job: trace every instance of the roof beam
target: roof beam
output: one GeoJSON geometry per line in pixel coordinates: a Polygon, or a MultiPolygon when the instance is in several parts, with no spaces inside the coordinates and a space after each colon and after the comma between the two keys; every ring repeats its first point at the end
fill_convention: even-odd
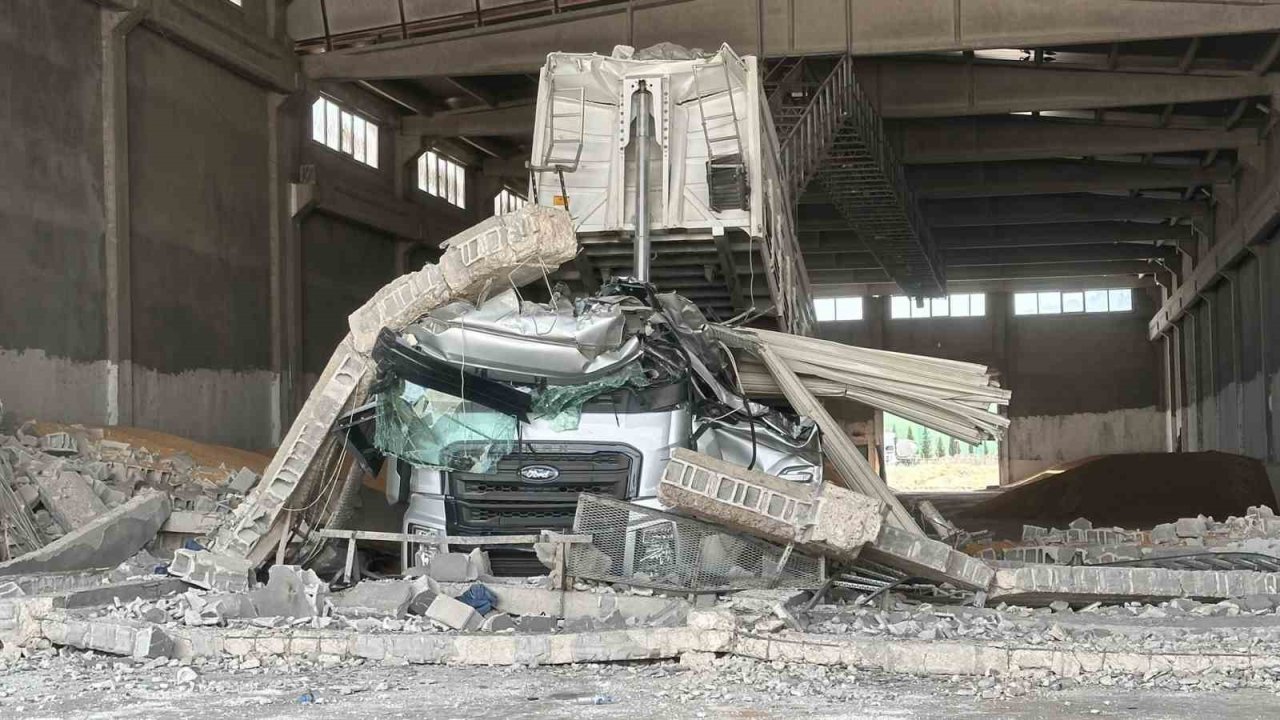
{"type": "Polygon", "coordinates": [[[1010,117],[901,121],[889,130],[900,138],[901,160],[907,164],[926,164],[1043,159],[1057,157],[1078,157],[1197,151],[1254,146],[1258,144],[1258,131],[1246,128],[1231,130],[1185,130],[1118,127],[1030,118],[1010,117]]]}
{"type": "Polygon", "coordinates": [[[1203,202],[1081,194],[1077,195],[1041,196],[1026,198],[992,198],[960,200],[935,200],[923,202],[922,210],[931,228],[1101,221],[1112,220],[1144,220],[1157,221],[1169,218],[1204,217],[1209,209],[1203,202]]]}
{"type": "MultiPolygon", "coordinates": [[[[1088,277],[1049,279],[974,280],[962,280],[948,279],[948,293],[1006,293],[1055,290],[1059,291],[1092,290],[1115,288],[1142,288],[1155,286],[1154,278],[1150,275],[1142,276],[1130,276],[1088,277]]],[[[855,296],[900,295],[901,291],[896,284],[887,282],[855,283],[812,285],[815,297],[844,297],[855,296]]]]}
{"type": "Polygon", "coordinates": [[[1191,226],[1160,223],[1113,222],[1088,222],[1084,223],[1069,223],[984,227],[940,228],[933,231],[934,240],[942,251],[969,248],[997,248],[1127,243],[1177,243],[1192,238],[1191,226]]]}
{"type": "MultiPolygon", "coordinates": [[[[960,267],[948,270],[948,281],[1007,280],[1013,279],[1130,276],[1153,273],[1156,269],[1147,261],[1101,261],[1093,262],[1051,263],[1036,265],[1018,265],[975,267],[960,267]]],[[[871,271],[809,269],[811,284],[876,283],[888,281],[884,272],[871,271]]]]}
{"type": "Polygon", "coordinates": [[[1269,77],[1252,75],[1221,77],[1059,69],[1023,63],[974,63],[872,59],[855,62],[855,74],[882,117],[893,119],[1006,114],[1015,112],[1080,110],[1215,101],[1268,95],[1274,83],[1269,77]]]}
{"type": "Polygon", "coordinates": [[[530,103],[489,109],[437,113],[429,116],[415,115],[402,118],[402,130],[405,134],[435,137],[481,136],[507,136],[524,137],[532,134],[534,123],[534,106],[530,103]]]}
{"type": "Polygon", "coordinates": [[[1176,166],[1113,162],[1092,162],[1065,160],[1036,160],[1017,162],[914,166],[907,173],[911,186],[918,197],[935,199],[1054,194],[1081,192],[1109,192],[1136,189],[1181,188],[1196,183],[1226,182],[1231,176],[1231,166],[1225,163],[1204,167],[1198,165],[1176,166]]]}
{"type": "MultiPolygon", "coordinates": [[[[863,56],[1021,47],[1041,47],[1263,32],[1280,28],[1280,6],[1180,4],[1173,10],[1167,3],[1105,0],[1061,0],[1031,4],[1023,0],[988,0],[959,3],[954,0],[914,0],[911,12],[902,12],[901,0],[860,0],[849,4],[850,12],[832,14],[829,3],[773,3],[763,34],[765,56],[852,52],[863,56]]],[[[302,65],[311,78],[345,80],[399,77],[492,74],[527,71],[541,66],[550,51],[609,53],[619,43],[642,47],[665,40],[687,46],[716,47],[723,41],[742,51],[757,49],[761,34],[756,12],[744,12],[741,0],[636,0],[403,40],[306,56],[302,65]]]]}
{"type": "Polygon", "coordinates": [[[943,252],[947,270],[962,267],[1021,265],[1106,261],[1121,261],[1154,259],[1173,260],[1177,255],[1176,248],[1151,245],[1126,244],[1122,245],[1092,245],[1061,247],[1039,247],[951,250],[943,252]]]}

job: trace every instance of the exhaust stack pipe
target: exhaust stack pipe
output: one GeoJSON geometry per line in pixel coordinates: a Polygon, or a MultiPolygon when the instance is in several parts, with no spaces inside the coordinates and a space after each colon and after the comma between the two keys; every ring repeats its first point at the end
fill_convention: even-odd
{"type": "Polygon", "coordinates": [[[646,283],[650,282],[650,251],[648,197],[649,175],[649,143],[653,135],[652,106],[652,96],[648,89],[645,81],[641,80],[632,96],[633,138],[636,145],[636,182],[634,256],[633,271],[636,280],[646,283]]]}

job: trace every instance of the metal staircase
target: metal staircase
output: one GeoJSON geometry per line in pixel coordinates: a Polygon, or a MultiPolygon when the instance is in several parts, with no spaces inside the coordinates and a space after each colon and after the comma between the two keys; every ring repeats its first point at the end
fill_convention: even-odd
{"type": "Polygon", "coordinates": [[[854,77],[852,58],[843,55],[833,62],[831,58],[783,58],[767,71],[763,82],[780,142],[782,167],[794,201],[815,181],[877,261],[906,294],[914,296],[937,296],[945,293],[945,279],[937,250],[892,147],[887,141],[880,118],[854,77]]]}

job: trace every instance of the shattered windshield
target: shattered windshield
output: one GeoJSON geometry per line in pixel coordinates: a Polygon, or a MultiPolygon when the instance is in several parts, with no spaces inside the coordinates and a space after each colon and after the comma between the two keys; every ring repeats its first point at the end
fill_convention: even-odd
{"type": "Polygon", "coordinates": [[[474,402],[435,390],[425,388],[400,379],[378,395],[374,445],[386,453],[420,466],[479,473],[493,472],[498,460],[515,447],[517,435],[517,419],[474,402]]]}

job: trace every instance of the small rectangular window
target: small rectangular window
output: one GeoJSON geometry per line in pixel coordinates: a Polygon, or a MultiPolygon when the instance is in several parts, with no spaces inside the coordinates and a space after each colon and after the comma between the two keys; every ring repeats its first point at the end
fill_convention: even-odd
{"type": "Polygon", "coordinates": [[[1123,312],[1132,310],[1132,291],[1129,289],[1113,289],[1108,292],[1109,312],[1123,312]]]}
{"type": "Polygon", "coordinates": [[[923,299],[896,295],[891,298],[890,317],[895,319],[908,318],[977,317],[985,315],[985,295],[980,293],[972,294],[955,294],[947,296],[923,299]]]}
{"type": "Polygon", "coordinates": [[[345,110],[328,98],[320,97],[312,104],[312,140],[351,157],[356,160],[377,169],[378,139],[377,124],[352,112],[345,110]]]}
{"type": "Polygon", "coordinates": [[[507,188],[503,188],[494,198],[493,203],[493,208],[494,216],[500,215],[515,211],[526,204],[524,199],[520,196],[507,188]]]}
{"type": "Polygon", "coordinates": [[[1080,313],[1084,312],[1084,296],[1082,292],[1064,292],[1061,296],[1061,305],[1063,313],[1080,313]]]}
{"type": "Polygon", "coordinates": [[[1044,315],[1049,314],[1061,314],[1061,296],[1060,292],[1054,291],[1050,292],[1040,292],[1038,295],[1038,314],[1044,315]]]}
{"type": "Polygon", "coordinates": [[[863,299],[859,297],[838,297],[836,298],[818,298],[813,301],[816,319],[820,322],[863,320],[863,299]]]}
{"type": "Polygon", "coordinates": [[[1034,315],[1038,313],[1037,293],[1016,293],[1014,296],[1014,315],[1034,315]]]}
{"type": "Polygon", "coordinates": [[[465,188],[465,166],[434,151],[428,151],[418,158],[418,185],[419,189],[433,196],[439,197],[462,209],[466,207],[465,188]]]}
{"type": "Polygon", "coordinates": [[[1085,310],[1090,313],[1101,312],[1106,312],[1108,307],[1108,295],[1106,290],[1087,290],[1085,293],[1085,310]]]}
{"type": "Polygon", "coordinates": [[[861,297],[843,297],[841,298],[836,298],[836,320],[842,321],[853,320],[861,320],[863,317],[863,306],[861,297]]]}

